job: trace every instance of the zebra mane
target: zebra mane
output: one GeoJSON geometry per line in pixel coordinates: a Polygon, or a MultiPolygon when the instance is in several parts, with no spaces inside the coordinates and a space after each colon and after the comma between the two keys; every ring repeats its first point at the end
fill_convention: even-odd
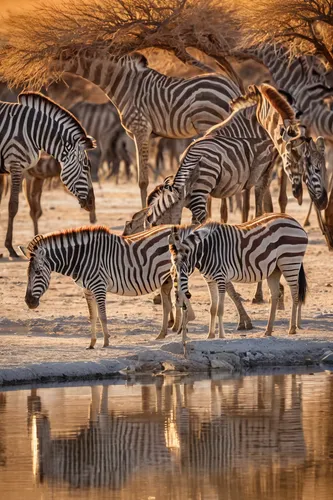
{"type": "Polygon", "coordinates": [[[280,92],[270,85],[266,84],[263,84],[259,87],[262,94],[279,113],[284,120],[290,120],[290,122],[294,124],[296,120],[295,114],[293,109],[285,97],[283,97],[280,92]]]}
{"type": "Polygon", "coordinates": [[[89,137],[79,121],[73,114],[49,98],[40,93],[36,92],[21,92],[18,97],[18,103],[24,106],[30,107],[47,114],[53,112],[52,118],[57,119],[66,119],[67,121],[71,121],[71,124],[75,125],[76,131],[85,139],[86,147],[90,149],[94,149],[94,142],[91,137],[89,137]]]}
{"type": "Polygon", "coordinates": [[[259,102],[260,94],[259,88],[255,85],[250,85],[248,88],[248,92],[244,95],[237,97],[230,102],[229,104],[230,108],[233,112],[246,108],[256,105],[259,102]]]}
{"type": "Polygon", "coordinates": [[[57,238],[61,236],[70,236],[75,234],[94,233],[99,233],[97,232],[108,234],[113,234],[107,226],[99,225],[101,226],[90,226],[88,225],[77,228],[60,230],[49,233],[43,235],[41,234],[34,237],[28,245],[28,250],[33,253],[40,246],[41,242],[46,243],[48,242],[48,240],[57,238]]]}
{"type": "Polygon", "coordinates": [[[236,98],[229,103],[230,107],[232,111],[237,111],[257,104],[262,96],[268,100],[270,104],[274,107],[284,120],[289,120],[293,124],[297,123],[294,110],[288,102],[285,97],[283,97],[280,92],[270,85],[266,84],[259,85],[261,86],[251,85],[248,88],[248,92],[244,95],[236,98]]]}

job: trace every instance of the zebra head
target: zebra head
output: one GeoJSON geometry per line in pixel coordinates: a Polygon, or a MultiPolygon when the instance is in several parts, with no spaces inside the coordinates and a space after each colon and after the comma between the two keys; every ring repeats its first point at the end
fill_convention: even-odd
{"type": "Polygon", "coordinates": [[[51,266],[47,255],[47,251],[43,243],[43,235],[38,235],[29,243],[28,247],[19,246],[19,249],[24,256],[29,260],[28,273],[28,281],[25,298],[26,303],[30,309],[34,309],[38,307],[40,298],[45,292],[49,286],[51,274],[51,266]]]}
{"type": "Polygon", "coordinates": [[[62,169],[60,177],[62,181],[68,189],[78,200],[81,207],[88,211],[92,211],[95,207],[95,200],[93,187],[91,177],[91,168],[90,161],[87,154],[87,150],[95,148],[95,143],[93,139],[88,136],[86,137],[74,142],[69,140],[63,142],[59,161],[61,165],[62,169]]]}
{"type": "Polygon", "coordinates": [[[95,147],[94,140],[88,136],[78,120],[68,111],[47,97],[41,94],[33,92],[23,92],[18,97],[18,102],[21,106],[29,108],[33,111],[36,123],[40,122],[42,126],[32,129],[34,134],[33,138],[36,145],[39,150],[43,150],[58,160],[61,166],[61,179],[71,193],[76,196],[82,208],[90,211],[94,209],[94,193],[90,173],[90,163],[87,154],[87,150],[95,147]]]}
{"type": "Polygon", "coordinates": [[[281,134],[282,138],[285,143],[285,151],[282,156],[283,167],[292,185],[292,191],[293,195],[298,201],[300,206],[302,202],[303,192],[302,182],[304,171],[304,164],[305,154],[307,150],[307,141],[305,137],[297,137],[289,130],[281,129],[281,134]]]}
{"type": "Polygon", "coordinates": [[[160,224],[165,224],[170,223],[175,224],[180,223],[182,206],[180,208],[178,202],[182,202],[184,198],[184,193],[181,193],[177,188],[173,186],[173,176],[169,176],[164,179],[163,184],[158,185],[149,195],[147,198],[147,204],[149,209],[146,213],[145,218],[145,229],[160,224]]]}
{"type": "Polygon", "coordinates": [[[315,142],[311,137],[308,142],[308,150],[305,155],[304,181],[307,186],[311,199],[318,210],[324,210],[327,206],[328,202],[327,183],[327,177],[325,157],[325,143],[323,137],[318,137],[315,142]]]}

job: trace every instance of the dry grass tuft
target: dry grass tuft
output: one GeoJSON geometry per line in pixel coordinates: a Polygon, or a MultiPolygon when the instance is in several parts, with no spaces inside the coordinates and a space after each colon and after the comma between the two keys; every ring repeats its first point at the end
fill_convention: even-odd
{"type": "Polygon", "coordinates": [[[61,72],[55,70],[55,62],[59,62],[64,55],[73,54],[88,49],[106,54],[122,55],[137,50],[155,47],[173,52],[183,63],[192,62],[191,57],[186,50],[187,47],[194,47],[219,60],[225,62],[221,55],[229,51],[234,45],[239,33],[235,16],[228,0],[77,0],[61,4],[44,4],[22,14],[14,14],[9,17],[2,32],[5,42],[0,50],[1,72],[3,78],[11,85],[20,85],[37,89],[51,80],[60,78],[61,72]]]}

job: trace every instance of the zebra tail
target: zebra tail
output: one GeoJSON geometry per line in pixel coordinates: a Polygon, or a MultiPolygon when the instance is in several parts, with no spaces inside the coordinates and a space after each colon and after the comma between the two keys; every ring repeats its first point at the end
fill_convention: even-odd
{"type": "Polygon", "coordinates": [[[305,273],[303,265],[303,263],[302,263],[300,268],[299,275],[299,290],[298,294],[300,303],[304,303],[306,298],[307,290],[307,282],[305,273]]]}

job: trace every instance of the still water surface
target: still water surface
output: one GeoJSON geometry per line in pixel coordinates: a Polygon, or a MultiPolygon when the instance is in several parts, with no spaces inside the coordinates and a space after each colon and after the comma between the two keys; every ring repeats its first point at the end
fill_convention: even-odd
{"type": "Polygon", "coordinates": [[[141,384],[120,383],[86,386],[46,388],[0,392],[0,500],[64,499],[179,500],[233,499],[238,500],[284,499],[333,500],[333,376],[327,373],[258,375],[225,379],[157,378],[141,384]]]}

